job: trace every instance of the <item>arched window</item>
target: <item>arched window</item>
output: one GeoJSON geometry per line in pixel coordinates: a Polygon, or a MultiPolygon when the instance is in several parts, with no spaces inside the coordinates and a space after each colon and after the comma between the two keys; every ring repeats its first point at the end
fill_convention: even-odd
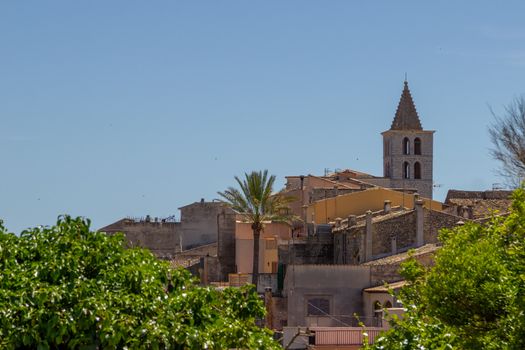
{"type": "Polygon", "coordinates": [[[410,179],[410,166],[408,162],[404,162],[403,165],[403,178],[406,179],[410,179]]]}
{"type": "Polygon", "coordinates": [[[406,136],[403,140],[403,154],[406,155],[410,154],[410,142],[408,138],[406,136]]]}
{"type": "Polygon", "coordinates": [[[374,314],[379,313],[377,312],[381,312],[382,308],[382,307],[381,303],[377,300],[373,303],[373,310],[374,314]]]}
{"type": "Polygon", "coordinates": [[[417,155],[421,155],[421,140],[419,138],[415,138],[414,143],[414,154],[417,155]]]}
{"type": "Polygon", "coordinates": [[[392,308],[392,303],[389,301],[387,301],[384,306],[385,309],[390,308],[392,308]]]}
{"type": "Polygon", "coordinates": [[[416,162],[414,165],[414,178],[417,179],[421,179],[421,166],[419,162],[416,162]]]}

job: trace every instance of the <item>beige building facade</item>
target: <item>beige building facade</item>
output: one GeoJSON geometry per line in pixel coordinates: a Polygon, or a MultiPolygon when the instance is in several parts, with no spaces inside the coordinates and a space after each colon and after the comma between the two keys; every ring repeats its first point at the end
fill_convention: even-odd
{"type": "MultiPolygon", "coordinates": [[[[278,266],[278,243],[283,240],[288,241],[291,237],[291,229],[289,225],[282,223],[268,222],[264,224],[264,229],[260,236],[259,253],[259,273],[277,274],[278,266]]],[[[251,274],[253,270],[253,232],[251,227],[251,223],[237,221],[235,232],[235,257],[237,273],[244,274],[251,274]]]]}

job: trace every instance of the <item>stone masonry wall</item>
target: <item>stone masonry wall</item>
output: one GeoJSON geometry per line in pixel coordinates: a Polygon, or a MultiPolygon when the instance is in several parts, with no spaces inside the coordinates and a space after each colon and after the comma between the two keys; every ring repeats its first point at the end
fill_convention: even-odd
{"type": "MultiPolygon", "coordinates": [[[[370,271],[371,275],[370,276],[371,286],[376,286],[381,285],[385,283],[390,283],[402,280],[402,278],[399,272],[401,262],[397,262],[399,263],[376,265],[370,265],[370,271]]],[[[424,266],[434,266],[434,258],[435,252],[429,252],[427,253],[414,256],[416,260],[424,266]]]]}
{"type": "Polygon", "coordinates": [[[454,215],[442,212],[436,211],[432,211],[428,209],[424,208],[424,237],[425,243],[437,243],[438,239],[439,231],[444,228],[452,228],[457,225],[457,222],[463,220],[462,218],[454,215]]]}
{"type": "MultiPolygon", "coordinates": [[[[416,212],[413,210],[400,215],[385,218],[381,220],[372,223],[372,258],[376,258],[396,253],[392,251],[393,246],[392,241],[395,237],[395,244],[396,252],[412,247],[416,244],[416,212]]],[[[364,262],[365,256],[365,245],[366,225],[360,224],[345,230],[334,233],[334,263],[356,265],[364,262]]]]}
{"type": "Polygon", "coordinates": [[[181,232],[183,249],[189,249],[201,245],[217,242],[218,238],[218,217],[219,215],[225,207],[221,202],[207,202],[201,201],[180,208],[181,214],[181,232]]]}
{"type": "Polygon", "coordinates": [[[386,219],[382,221],[373,223],[372,226],[373,243],[372,248],[372,256],[374,257],[396,253],[397,252],[392,252],[392,240],[395,239],[396,243],[397,251],[415,245],[416,241],[416,215],[415,211],[410,211],[403,215],[386,219]]]}
{"type": "Polygon", "coordinates": [[[343,264],[356,265],[362,262],[364,258],[364,251],[361,251],[364,243],[365,227],[363,225],[353,227],[348,230],[338,232],[334,234],[334,264],[343,264]]]}
{"type": "Polygon", "coordinates": [[[228,280],[228,273],[236,273],[235,256],[236,249],[235,242],[236,244],[235,235],[235,214],[228,209],[224,209],[218,216],[218,239],[217,252],[219,268],[218,269],[219,279],[223,281],[228,280]]]}
{"type": "Polygon", "coordinates": [[[333,241],[318,241],[314,238],[313,238],[306,241],[298,242],[297,241],[293,244],[278,245],[278,261],[286,265],[291,264],[299,265],[310,264],[333,264],[334,257],[333,252],[333,241]]]}
{"type": "Polygon", "coordinates": [[[176,222],[158,222],[144,221],[136,222],[127,218],[99,230],[110,234],[114,234],[118,232],[124,233],[128,247],[134,247],[138,246],[148,249],[159,258],[168,259],[172,258],[176,253],[180,251],[179,241],[180,229],[180,224],[176,222]]]}
{"type": "Polygon", "coordinates": [[[391,130],[383,134],[385,146],[384,163],[385,172],[391,179],[391,187],[396,188],[416,188],[421,196],[428,198],[432,198],[433,160],[433,136],[432,132],[424,131],[412,131],[410,130],[396,131],[391,130]],[[421,141],[421,155],[414,155],[414,141],[417,136],[421,141]],[[421,167],[421,179],[414,179],[414,165],[416,161],[420,163],[421,167]],[[403,166],[404,162],[410,163],[410,179],[403,179],[403,166]],[[403,140],[406,136],[410,141],[410,151],[408,155],[403,154],[403,140]]]}

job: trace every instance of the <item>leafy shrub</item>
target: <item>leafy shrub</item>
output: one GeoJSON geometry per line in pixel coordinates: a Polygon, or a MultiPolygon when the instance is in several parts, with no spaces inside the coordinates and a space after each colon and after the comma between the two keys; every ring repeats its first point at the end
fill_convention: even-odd
{"type": "Polygon", "coordinates": [[[67,348],[84,349],[218,349],[239,348],[260,349],[277,348],[269,330],[257,328],[255,318],[264,316],[264,307],[252,287],[219,291],[212,288],[196,286],[196,280],[184,269],[171,269],[168,263],[157,259],[146,249],[125,249],[123,236],[90,231],[89,220],[64,216],[52,227],[40,227],[24,231],[18,236],[8,233],[0,221],[0,349],[63,349],[67,348]]]}

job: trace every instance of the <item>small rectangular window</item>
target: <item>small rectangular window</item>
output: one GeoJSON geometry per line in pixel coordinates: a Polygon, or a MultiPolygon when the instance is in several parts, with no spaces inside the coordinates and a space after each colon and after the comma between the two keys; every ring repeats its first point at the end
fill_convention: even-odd
{"type": "Polygon", "coordinates": [[[267,250],[276,249],[277,249],[277,240],[273,239],[267,239],[266,241],[265,239],[266,248],[267,250]]]}
{"type": "Polygon", "coordinates": [[[307,315],[310,316],[325,316],[330,315],[330,303],[329,299],[325,298],[309,298],[307,301],[307,315]]]}

